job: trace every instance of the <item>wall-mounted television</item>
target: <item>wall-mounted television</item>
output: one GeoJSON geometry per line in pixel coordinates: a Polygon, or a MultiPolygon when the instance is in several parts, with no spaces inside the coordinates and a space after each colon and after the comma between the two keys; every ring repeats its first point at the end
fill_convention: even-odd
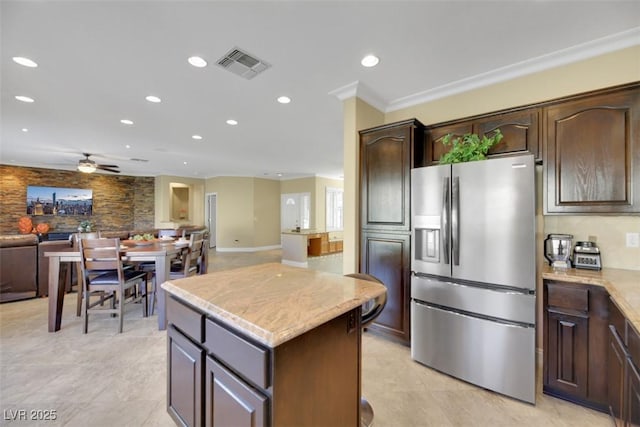
{"type": "Polygon", "coordinates": [[[92,215],[92,190],[88,189],[67,188],[55,187],[27,186],[27,215],[76,215],[81,216],[92,215]]]}

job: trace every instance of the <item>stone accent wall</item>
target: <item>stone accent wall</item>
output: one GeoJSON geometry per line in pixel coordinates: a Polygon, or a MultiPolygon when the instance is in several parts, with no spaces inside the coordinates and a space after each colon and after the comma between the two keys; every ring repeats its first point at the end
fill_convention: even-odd
{"type": "Polygon", "coordinates": [[[89,217],[79,216],[56,216],[50,215],[32,216],[34,225],[44,222],[48,223],[53,231],[75,231],[80,221],[88,219],[92,222],[97,230],[133,230],[154,228],[154,191],[155,181],[154,177],[141,177],[100,174],[99,173],[89,174],[73,171],[0,165],[0,234],[18,234],[17,223],[19,218],[26,215],[26,193],[28,185],[37,186],[90,189],[93,191],[93,215],[89,217]]]}

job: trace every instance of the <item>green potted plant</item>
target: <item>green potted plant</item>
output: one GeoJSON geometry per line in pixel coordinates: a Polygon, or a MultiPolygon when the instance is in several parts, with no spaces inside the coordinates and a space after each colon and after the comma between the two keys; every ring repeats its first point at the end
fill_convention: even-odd
{"type": "Polygon", "coordinates": [[[79,223],[78,230],[80,232],[91,232],[92,230],[92,225],[91,221],[87,220],[84,220],[79,223]]]}
{"type": "Polygon", "coordinates": [[[440,157],[440,164],[447,164],[482,160],[486,159],[486,155],[491,148],[502,140],[503,136],[500,130],[496,129],[489,138],[486,134],[481,138],[476,134],[467,133],[461,137],[454,138],[452,134],[447,134],[442,141],[443,145],[447,146],[451,145],[451,149],[440,157]]]}

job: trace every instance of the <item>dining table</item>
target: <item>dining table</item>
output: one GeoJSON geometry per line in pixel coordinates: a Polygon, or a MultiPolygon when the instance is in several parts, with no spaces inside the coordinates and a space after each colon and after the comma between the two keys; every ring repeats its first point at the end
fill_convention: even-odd
{"type": "MultiPolygon", "coordinates": [[[[158,307],[158,330],[166,330],[166,314],[165,291],[159,286],[170,277],[171,260],[179,255],[183,249],[189,245],[189,241],[163,241],[159,239],[143,243],[132,241],[125,241],[121,248],[122,262],[155,262],[157,309],[158,307]]],[[[49,258],[48,296],[48,332],[56,332],[61,329],[61,325],[65,288],[59,281],[60,264],[64,262],[71,263],[81,263],[81,252],[76,248],[65,250],[45,252],[45,256],[49,258]]]]}

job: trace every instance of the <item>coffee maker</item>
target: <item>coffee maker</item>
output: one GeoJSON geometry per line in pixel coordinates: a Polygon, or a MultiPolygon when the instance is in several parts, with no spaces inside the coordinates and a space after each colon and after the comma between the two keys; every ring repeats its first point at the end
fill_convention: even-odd
{"type": "Polygon", "coordinates": [[[544,256],[552,267],[557,268],[571,268],[572,264],[571,256],[573,235],[565,234],[549,234],[544,242],[545,250],[544,256]]]}

